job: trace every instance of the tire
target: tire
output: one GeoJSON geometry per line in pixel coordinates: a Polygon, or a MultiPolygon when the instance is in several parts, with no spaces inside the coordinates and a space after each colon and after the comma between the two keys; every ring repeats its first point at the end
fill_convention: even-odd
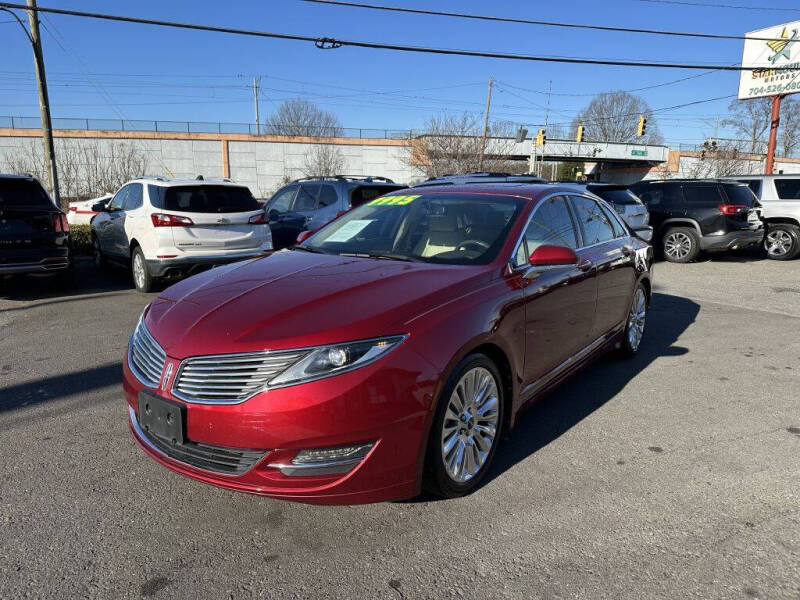
{"type": "Polygon", "coordinates": [[[700,252],[700,242],[698,234],[694,229],[686,227],[675,227],[667,230],[662,237],[662,250],[665,260],[675,263],[687,263],[696,259],[700,252]]]}
{"type": "Polygon", "coordinates": [[[108,266],[108,262],[104,255],[100,246],[98,238],[96,236],[92,236],[92,247],[93,261],[96,268],[100,270],[105,270],[108,266]]]}
{"type": "Polygon", "coordinates": [[[764,242],[764,247],[769,258],[775,260],[792,260],[800,254],[800,228],[796,225],[788,223],[773,223],[767,225],[767,231],[764,242]]]}
{"type": "Polygon", "coordinates": [[[624,331],[620,351],[623,356],[632,357],[636,355],[640,349],[645,329],[647,315],[649,307],[649,301],[646,290],[643,284],[639,283],[634,290],[624,331]]]}
{"type": "Polygon", "coordinates": [[[476,489],[489,470],[502,434],[504,414],[504,390],[502,378],[496,364],[485,355],[476,353],[468,356],[457,365],[447,382],[438,401],[428,441],[423,487],[439,497],[452,498],[468,494],[476,489]],[[482,398],[474,389],[480,390],[484,384],[489,386],[482,398]],[[472,404],[477,396],[479,404],[472,404]],[[466,394],[466,404],[461,401],[466,394]]]}
{"type": "Polygon", "coordinates": [[[131,266],[132,278],[137,291],[144,293],[152,292],[156,282],[156,278],[152,277],[141,249],[138,245],[132,252],[131,261],[131,266]]]}

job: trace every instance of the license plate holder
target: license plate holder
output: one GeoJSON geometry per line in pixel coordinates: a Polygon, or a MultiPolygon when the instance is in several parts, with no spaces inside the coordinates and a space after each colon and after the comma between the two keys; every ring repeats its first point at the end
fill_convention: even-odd
{"type": "Polygon", "coordinates": [[[178,403],[145,391],[141,391],[138,396],[138,424],[146,432],[157,436],[175,444],[183,443],[185,439],[185,407],[178,403]]]}

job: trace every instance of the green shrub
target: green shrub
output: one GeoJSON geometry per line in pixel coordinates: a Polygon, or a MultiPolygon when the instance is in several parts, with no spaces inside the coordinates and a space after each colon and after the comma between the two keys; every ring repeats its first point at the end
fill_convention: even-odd
{"type": "Polygon", "coordinates": [[[82,224],[80,225],[71,225],[70,228],[73,250],[76,255],[89,255],[92,251],[91,226],[87,224],[82,224]]]}

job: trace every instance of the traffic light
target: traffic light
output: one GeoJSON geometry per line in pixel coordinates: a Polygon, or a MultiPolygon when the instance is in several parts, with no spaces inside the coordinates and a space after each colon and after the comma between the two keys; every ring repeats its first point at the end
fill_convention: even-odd
{"type": "Polygon", "coordinates": [[[576,138],[576,142],[580,143],[583,141],[584,133],[584,127],[581,123],[581,125],[578,125],[577,129],[576,138]]]}
{"type": "Polygon", "coordinates": [[[544,129],[539,129],[537,134],[536,141],[536,146],[544,146],[544,145],[546,141],[546,133],[544,129]]]}
{"type": "Polygon", "coordinates": [[[640,115],[637,130],[637,135],[640,137],[644,136],[646,132],[646,126],[647,120],[644,115],[640,115]]]}

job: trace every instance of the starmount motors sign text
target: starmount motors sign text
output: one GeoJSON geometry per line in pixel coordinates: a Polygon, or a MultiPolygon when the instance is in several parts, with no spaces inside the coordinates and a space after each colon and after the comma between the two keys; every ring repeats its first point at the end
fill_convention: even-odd
{"type": "Polygon", "coordinates": [[[793,93],[800,91],[800,20],[747,33],[743,52],[742,67],[755,67],[755,69],[741,71],[738,99],[745,99],[793,93]]]}

